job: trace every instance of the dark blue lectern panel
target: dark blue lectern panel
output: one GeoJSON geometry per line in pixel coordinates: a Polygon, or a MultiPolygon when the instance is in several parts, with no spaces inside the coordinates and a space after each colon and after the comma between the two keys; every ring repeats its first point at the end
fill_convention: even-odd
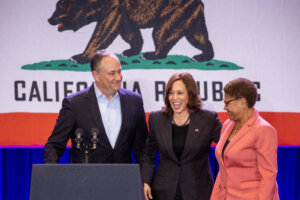
{"type": "Polygon", "coordinates": [[[77,200],[85,200],[83,199],[94,200],[143,200],[143,186],[140,175],[139,165],[135,164],[57,164],[43,165],[37,164],[32,166],[32,173],[30,195],[30,200],[64,200],[68,199],[77,200]]]}

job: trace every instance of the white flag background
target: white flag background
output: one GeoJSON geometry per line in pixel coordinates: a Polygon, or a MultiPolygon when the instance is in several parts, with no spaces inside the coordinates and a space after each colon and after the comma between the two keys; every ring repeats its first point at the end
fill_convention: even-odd
{"type": "MultiPolygon", "coordinates": [[[[191,73],[200,86],[200,93],[204,99],[204,107],[218,112],[223,121],[226,117],[223,108],[223,98],[220,91],[228,81],[240,77],[244,77],[258,83],[260,98],[255,107],[278,130],[280,144],[289,145],[300,145],[299,130],[297,123],[300,119],[300,56],[299,52],[300,46],[300,0],[270,0],[258,1],[234,0],[228,1],[204,0],[206,24],[215,54],[214,59],[234,63],[244,68],[235,70],[163,69],[123,69],[123,75],[125,84],[127,89],[138,91],[142,94],[146,113],[160,109],[163,105],[163,96],[159,93],[162,89],[160,83],[166,83],[173,73],[184,71],[191,73]]],[[[1,92],[0,117],[1,126],[5,129],[0,133],[1,139],[0,146],[43,146],[53,127],[64,96],[80,89],[86,84],[90,85],[93,80],[90,72],[62,70],[24,70],[22,66],[46,61],[59,60],[66,60],[75,55],[83,52],[87,45],[96,26],[96,21],[81,28],[77,32],[69,31],[58,32],[57,27],[49,24],[48,20],[55,10],[57,0],[37,1],[39,0],[16,1],[0,0],[0,21],[1,29],[0,34],[1,46],[0,67],[1,71],[0,88],[1,92]]],[[[201,52],[188,42],[185,38],[181,38],[170,51],[168,55],[184,55],[190,57],[201,52]]],[[[144,41],[142,52],[155,51],[152,35],[153,28],[141,29],[144,41]]],[[[107,49],[119,55],[130,47],[119,35],[107,49]]]]}

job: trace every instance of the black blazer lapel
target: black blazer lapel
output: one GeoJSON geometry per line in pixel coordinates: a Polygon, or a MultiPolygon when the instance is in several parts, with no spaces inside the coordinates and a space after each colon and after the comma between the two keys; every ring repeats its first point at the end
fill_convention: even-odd
{"type": "Polygon", "coordinates": [[[118,92],[120,98],[121,108],[122,118],[121,127],[116,141],[115,148],[117,148],[119,144],[122,140],[124,138],[126,138],[126,132],[127,134],[126,128],[126,124],[131,122],[127,122],[127,120],[128,118],[126,117],[128,108],[126,107],[130,105],[130,102],[128,102],[128,98],[124,91],[121,88],[118,92]]]}
{"type": "Polygon", "coordinates": [[[163,140],[171,158],[178,163],[179,163],[179,161],[176,156],[173,148],[172,131],[172,116],[168,116],[165,121],[161,121],[162,124],[160,132],[162,139],[163,140]]]}
{"type": "Polygon", "coordinates": [[[201,117],[203,114],[203,112],[200,112],[200,114],[192,113],[190,115],[190,122],[188,131],[184,148],[184,150],[181,157],[184,158],[188,157],[187,154],[189,154],[190,148],[188,148],[196,144],[192,144],[195,143],[199,143],[199,139],[198,139],[201,133],[205,127],[206,126],[205,121],[205,117],[201,117]],[[201,118],[201,120],[198,119],[201,118]]]}
{"type": "Polygon", "coordinates": [[[86,96],[86,104],[89,110],[89,112],[92,116],[94,120],[94,122],[99,130],[99,139],[98,143],[105,147],[109,149],[112,149],[112,147],[107,136],[102,120],[101,114],[100,113],[96,95],[95,92],[94,85],[92,85],[89,89],[89,90],[86,96]]]}

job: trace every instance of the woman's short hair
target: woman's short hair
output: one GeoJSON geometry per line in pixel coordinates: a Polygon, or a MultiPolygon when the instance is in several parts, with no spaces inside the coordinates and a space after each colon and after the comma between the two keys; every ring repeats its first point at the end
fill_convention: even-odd
{"type": "Polygon", "coordinates": [[[231,81],[225,85],[224,90],[225,94],[235,98],[240,98],[244,97],[246,100],[249,108],[251,108],[255,105],[257,98],[257,89],[254,83],[247,79],[243,78],[239,78],[231,81]]]}
{"type": "Polygon", "coordinates": [[[169,101],[169,94],[172,89],[173,84],[175,81],[182,80],[187,89],[188,97],[188,102],[187,107],[190,112],[193,112],[200,111],[202,107],[202,102],[200,97],[198,94],[198,88],[196,83],[194,79],[191,74],[187,73],[176,73],[171,76],[171,77],[168,82],[166,88],[164,100],[165,102],[165,106],[163,109],[163,113],[168,116],[169,116],[174,113],[173,112],[171,105],[169,101]]]}

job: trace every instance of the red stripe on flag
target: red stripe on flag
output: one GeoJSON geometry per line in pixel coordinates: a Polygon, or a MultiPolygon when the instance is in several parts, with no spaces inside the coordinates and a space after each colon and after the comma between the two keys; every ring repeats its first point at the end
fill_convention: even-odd
{"type": "MultiPolygon", "coordinates": [[[[27,147],[31,146],[35,146],[39,147],[44,145],[51,133],[56,121],[58,114],[54,113],[1,113],[0,116],[1,131],[0,134],[0,146],[4,147],[13,146],[27,147]]],[[[300,127],[298,124],[300,121],[300,113],[293,113],[271,112],[260,112],[260,115],[277,129],[278,135],[279,145],[300,145],[300,127]]],[[[221,112],[218,114],[222,123],[228,118],[227,113],[221,112]]],[[[148,122],[149,113],[146,113],[146,118],[148,122]]]]}

